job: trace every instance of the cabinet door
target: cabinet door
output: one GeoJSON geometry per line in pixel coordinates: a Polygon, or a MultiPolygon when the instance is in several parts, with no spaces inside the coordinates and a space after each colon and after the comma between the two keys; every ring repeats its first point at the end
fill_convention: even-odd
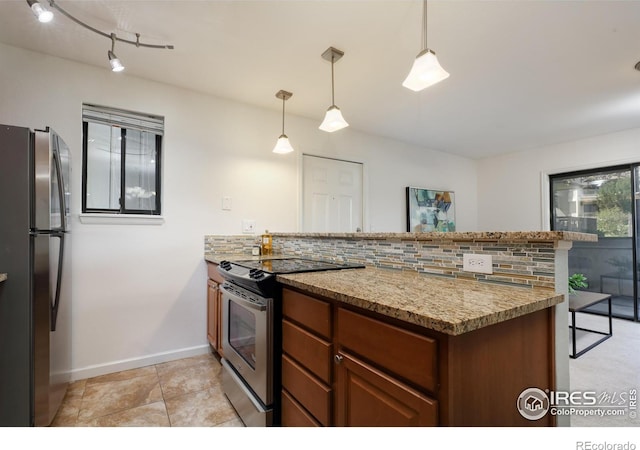
{"type": "Polygon", "coordinates": [[[210,344],[214,350],[217,350],[220,344],[219,339],[218,312],[219,306],[219,289],[218,284],[211,280],[208,280],[207,297],[207,337],[210,344]]]}
{"type": "Polygon", "coordinates": [[[415,390],[392,377],[345,352],[341,352],[337,354],[336,426],[354,426],[358,427],[375,426],[396,427],[419,426],[436,426],[438,422],[438,405],[437,401],[415,390]]]}

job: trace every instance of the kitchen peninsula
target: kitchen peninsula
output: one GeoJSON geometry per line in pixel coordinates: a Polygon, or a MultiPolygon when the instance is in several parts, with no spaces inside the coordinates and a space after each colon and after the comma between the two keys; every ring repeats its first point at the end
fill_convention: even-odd
{"type": "MultiPolygon", "coordinates": [[[[364,264],[364,269],[277,275],[283,289],[282,425],[359,425],[538,426],[567,425],[549,414],[536,421],[525,419],[515,407],[519,395],[525,388],[568,389],[568,364],[567,265],[567,252],[573,240],[596,241],[595,235],[562,232],[355,233],[351,234],[273,233],[274,257],[291,256],[364,264]],[[492,274],[462,271],[463,253],[492,255],[492,274]]],[[[206,236],[204,254],[211,265],[234,254],[238,260],[249,255],[254,238],[243,236],[206,236]]]]}

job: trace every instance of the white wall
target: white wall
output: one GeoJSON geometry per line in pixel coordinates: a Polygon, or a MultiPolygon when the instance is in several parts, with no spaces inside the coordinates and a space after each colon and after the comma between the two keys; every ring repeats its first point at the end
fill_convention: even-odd
{"type": "Polygon", "coordinates": [[[548,216],[548,183],[546,175],[634,162],[640,162],[640,128],[551,146],[484,159],[478,162],[478,228],[484,231],[507,230],[512,231],[549,229],[548,216]]]}
{"type": "MultiPolygon", "coordinates": [[[[546,230],[550,229],[548,175],[552,174],[610,166],[640,161],[640,128],[555,145],[484,159],[478,162],[478,230],[546,230]]],[[[569,359],[566,350],[569,344],[568,327],[568,303],[564,302],[556,306],[555,336],[556,340],[556,381],[558,390],[570,391],[569,359]]],[[[568,268],[566,264],[556,264],[556,291],[567,295],[567,286],[559,281],[568,278],[568,268]]],[[[568,259],[568,252],[562,245],[556,252],[556,261],[568,259]]],[[[569,417],[558,417],[558,423],[563,426],[569,426],[569,417]]]]}
{"type": "MultiPolygon", "coordinates": [[[[367,205],[365,231],[405,231],[405,189],[406,185],[455,190],[458,230],[476,230],[476,162],[345,129],[332,135],[317,130],[323,111],[316,120],[287,116],[287,132],[297,152],[290,155],[276,155],[270,152],[279,134],[281,117],[278,108],[265,110],[112,72],[105,68],[84,65],[0,44],[0,123],[38,128],[51,125],[71,147],[74,166],[73,177],[73,355],[74,379],[130,368],[206,351],[205,312],[206,270],[203,258],[204,234],[240,234],[242,219],[256,219],[257,230],[296,231],[298,222],[299,161],[301,152],[362,162],[365,166],[365,201],[367,205]],[[81,206],[81,104],[85,102],[165,116],[163,203],[163,225],[115,225],[79,223],[78,216],[81,206]],[[222,196],[232,196],[232,211],[221,211],[222,196]]],[[[284,85],[264,93],[270,97],[284,85]]]]}

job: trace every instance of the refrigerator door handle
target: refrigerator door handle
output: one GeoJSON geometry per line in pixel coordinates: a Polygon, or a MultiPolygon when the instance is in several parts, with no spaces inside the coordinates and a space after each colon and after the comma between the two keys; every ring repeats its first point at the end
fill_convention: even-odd
{"type": "Polygon", "coordinates": [[[60,155],[58,149],[56,148],[53,153],[53,159],[56,170],[58,193],[60,209],[60,218],[61,228],[63,231],[67,231],[66,216],[66,200],[64,190],[63,176],[62,169],[62,165],[60,159],[60,155]]]}
{"type": "Polygon", "coordinates": [[[58,270],[56,278],[56,284],[55,293],[53,297],[53,302],[51,305],[51,318],[50,323],[52,332],[56,331],[56,327],[59,304],[60,304],[61,287],[63,274],[63,264],[65,244],[65,233],[56,233],[51,235],[51,237],[60,238],[60,247],[58,255],[58,270]]]}

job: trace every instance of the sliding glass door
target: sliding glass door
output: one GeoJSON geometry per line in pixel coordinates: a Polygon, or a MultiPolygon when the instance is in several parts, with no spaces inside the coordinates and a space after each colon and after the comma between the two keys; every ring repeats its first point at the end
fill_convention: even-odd
{"type": "MultiPolygon", "coordinates": [[[[557,230],[575,231],[598,234],[598,243],[574,242],[569,254],[569,274],[580,273],[587,277],[588,291],[608,293],[612,295],[613,316],[638,321],[638,281],[640,273],[637,269],[640,230],[636,214],[640,209],[640,167],[627,165],[593,170],[554,175],[550,177],[551,187],[551,229],[557,230]]],[[[592,312],[606,313],[606,302],[591,308],[592,312]]]]}

